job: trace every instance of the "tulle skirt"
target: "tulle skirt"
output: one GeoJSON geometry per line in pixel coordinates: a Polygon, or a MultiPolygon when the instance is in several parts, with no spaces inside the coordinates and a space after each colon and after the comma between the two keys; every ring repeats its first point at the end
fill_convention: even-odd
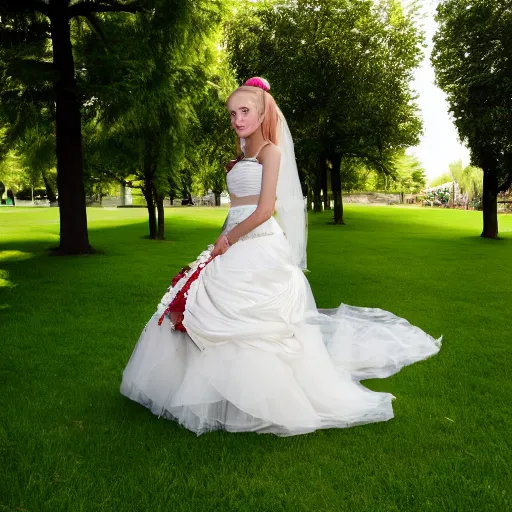
{"type": "MultiPolygon", "coordinates": [[[[404,366],[438,353],[441,343],[405,320],[383,310],[342,305],[337,309],[318,310],[308,282],[302,271],[291,263],[290,246],[273,217],[250,236],[236,243],[223,255],[212,259],[189,288],[183,322],[187,332],[175,331],[167,317],[160,326],[158,321],[174,290],[166,294],[144,329],[123,374],[121,393],[147,407],[155,414],[178,422],[198,435],[219,429],[235,432],[249,431],[287,436],[306,433],[325,428],[343,428],[361,424],[388,420],[393,417],[392,394],[369,391],[358,382],[363,379],[389,376],[404,366]]],[[[230,210],[231,221],[247,217],[255,207],[238,207],[230,210]]]]}

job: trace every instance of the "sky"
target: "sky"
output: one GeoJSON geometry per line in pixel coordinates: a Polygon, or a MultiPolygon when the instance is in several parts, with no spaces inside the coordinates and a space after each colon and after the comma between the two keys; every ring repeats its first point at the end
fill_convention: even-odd
{"type": "MultiPolygon", "coordinates": [[[[429,180],[448,171],[449,163],[461,159],[464,165],[469,165],[469,152],[467,148],[460,144],[455,127],[450,117],[445,95],[438,87],[434,85],[435,77],[434,71],[430,63],[430,55],[432,48],[432,37],[436,31],[437,25],[434,19],[434,14],[438,0],[421,0],[422,6],[425,16],[423,23],[427,46],[422,64],[416,71],[413,87],[419,94],[418,102],[421,112],[424,133],[418,146],[409,149],[407,153],[416,155],[424,167],[429,180]]],[[[404,0],[404,4],[410,3],[404,0]]]]}

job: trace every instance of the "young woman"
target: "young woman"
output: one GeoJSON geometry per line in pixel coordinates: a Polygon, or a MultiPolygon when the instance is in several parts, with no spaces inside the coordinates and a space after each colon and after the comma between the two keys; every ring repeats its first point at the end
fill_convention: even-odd
{"type": "Polygon", "coordinates": [[[402,319],[382,310],[342,305],[333,310],[318,310],[303,271],[306,267],[306,216],[290,133],[283,115],[276,105],[265,79],[253,78],[232,93],[227,103],[232,125],[240,141],[241,156],[228,167],[227,185],[231,198],[231,206],[220,237],[189,267],[178,274],[142,333],[123,375],[121,393],[149,408],[154,413],[177,421],[197,434],[218,429],[272,433],[283,436],[301,434],[324,428],[342,428],[360,424],[388,420],[393,417],[391,394],[372,392],[358,383],[362,378],[387,377],[404,366],[439,352],[440,342],[402,319]]]}

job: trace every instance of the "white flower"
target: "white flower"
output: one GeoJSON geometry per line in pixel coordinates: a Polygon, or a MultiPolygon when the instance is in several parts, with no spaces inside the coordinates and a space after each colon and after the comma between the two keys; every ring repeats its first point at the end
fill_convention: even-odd
{"type": "Polygon", "coordinates": [[[194,271],[201,264],[205,263],[210,259],[212,250],[213,250],[214,245],[210,245],[207,250],[203,251],[194,262],[189,264],[191,271],[194,271]]]}

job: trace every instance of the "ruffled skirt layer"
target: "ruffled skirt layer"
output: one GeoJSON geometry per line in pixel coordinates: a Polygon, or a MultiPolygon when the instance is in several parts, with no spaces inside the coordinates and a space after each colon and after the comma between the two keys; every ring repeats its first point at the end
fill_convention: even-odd
{"type": "Polygon", "coordinates": [[[265,233],[239,242],[206,266],[189,290],[183,322],[187,332],[174,331],[167,317],[159,327],[158,320],[166,305],[161,304],[144,329],[123,374],[121,393],[149,408],[153,413],[175,420],[197,434],[219,429],[235,432],[250,431],[288,436],[310,432],[323,428],[342,428],[360,424],[389,420],[393,415],[391,394],[369,391],[358,382],[364,378],[389,376],[405,365],[429,357],[439,351],[441,342],[387,311],[342,305],[334,310],[317,310],[308,282],[301,270],[290,263],[290,247],[272,218],[265,233]]]}

